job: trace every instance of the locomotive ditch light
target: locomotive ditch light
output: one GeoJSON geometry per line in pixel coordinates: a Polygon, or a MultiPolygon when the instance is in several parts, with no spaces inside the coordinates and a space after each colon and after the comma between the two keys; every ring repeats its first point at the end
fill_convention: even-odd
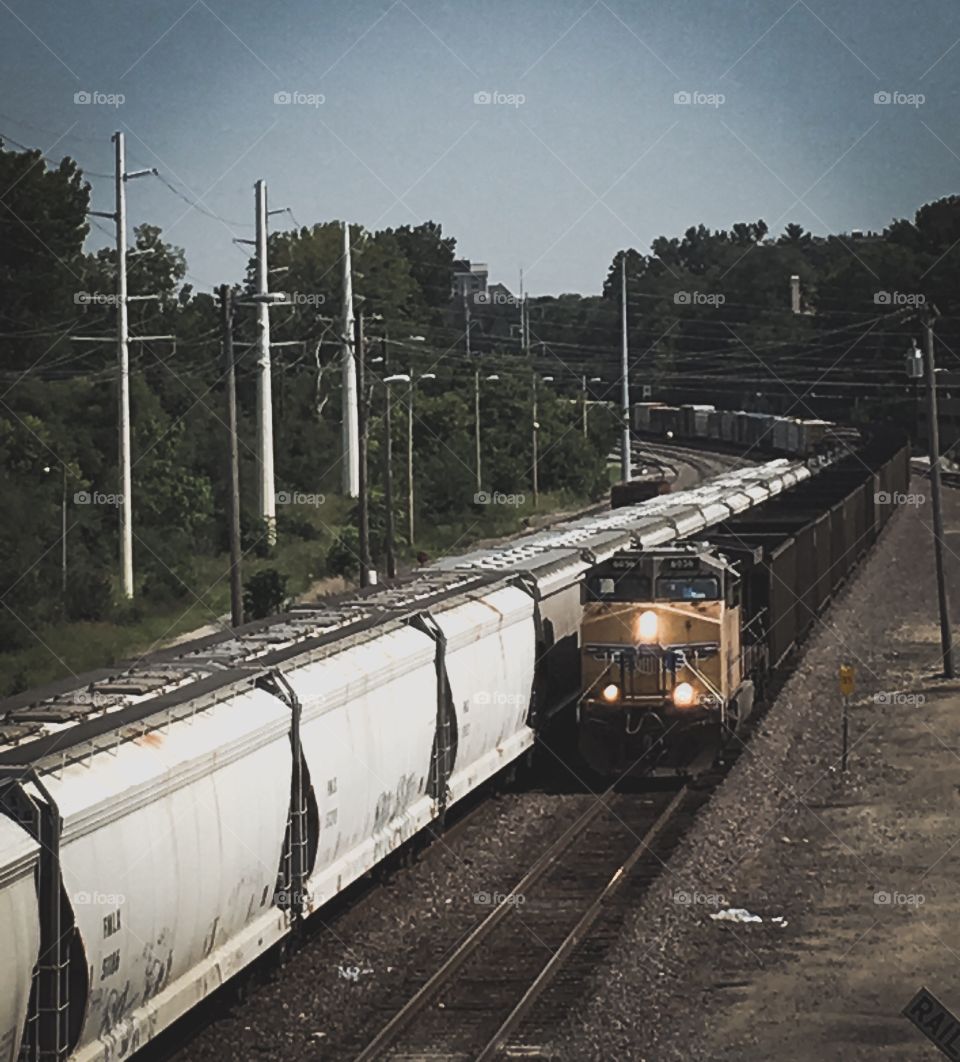
{"type": "Polygon", "coordinates": [[[687,682],[681,682],[674,688],[672,696],[675,706],[680,707],[689,707],[695,702],[695,692],[693,686],[687,682]]]}
{"type": "Polygon", "coordinates": [[[638,640],[647,643],[652,642],[656,639],[658,632],[658,615],[652,610],[646,610],[638,616],[636,627],[638,640]]]}
{"type": "Polygon", "coordinates": [[[608,703],[615,703],[619,701],[621,692],[619,686],[615,683],[610,683],[603,688],[601,695],[604,701],[608,703]]]}

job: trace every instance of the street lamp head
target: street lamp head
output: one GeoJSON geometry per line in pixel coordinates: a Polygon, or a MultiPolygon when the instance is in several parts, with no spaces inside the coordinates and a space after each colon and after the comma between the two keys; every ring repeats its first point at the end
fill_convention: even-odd
{"type": "Polygon", "coordinates": [[[543,382],[554,382],[554,377],[552,376],[546,376],[542,377],[543,382]]]}
{"type": "Polygon", "coordinates": [[[394,374],[384,378],[383,382],[388,385],[392,383],[409,383],[411,378],[408,374],[394,374]]]}
{"type": "Polygon", "coordinates": [[[492,374],[484,378],[488,381],[499,381],[500,378],[498,374],[492,374]]]}
{"type": "Polygon", "coordinates": [[[436,374],[431,372],[432,373],[425,373],[420,375],[419,379],[424,380],[436,380],[436,374]]]}
{"type": "Polygon", "coordinates": [[[596,376],[590,378],[589,382],[594,383],[602,383],[603,381],[601,377],[596,376]]]}

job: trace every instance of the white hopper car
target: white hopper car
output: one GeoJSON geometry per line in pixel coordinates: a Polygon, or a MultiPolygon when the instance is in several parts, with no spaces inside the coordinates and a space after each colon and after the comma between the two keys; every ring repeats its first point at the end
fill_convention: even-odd
{"type": "Polygon", "coordinates": [[[285,615],[158,653],[121,671],[104,671],[0,703],[0,1062],[42,1058],[109,1062],[127,1057],[296,928],[298,923],[446,813],[446,809],[530,749],[546,711],[577,695],[580,574],[638,537],[646,546],[670,541],[752,507],[813,474],[804,464],[781,459],[717,477],[695,490],[572,521],[507,544],[439,562],[403,584],[325,605],[298,607],[285,615]]]}

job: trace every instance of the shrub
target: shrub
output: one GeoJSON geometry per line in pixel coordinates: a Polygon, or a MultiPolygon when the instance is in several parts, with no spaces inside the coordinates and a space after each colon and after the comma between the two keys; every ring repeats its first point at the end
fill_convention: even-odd
{"type": "Polygon", "coordinates": [[[286,589],[288,576],[270,567],[255,574],[244,584],[243,599],[245,618],[249,620],[263,618],[282,611],[287,599],[286,589]]]}

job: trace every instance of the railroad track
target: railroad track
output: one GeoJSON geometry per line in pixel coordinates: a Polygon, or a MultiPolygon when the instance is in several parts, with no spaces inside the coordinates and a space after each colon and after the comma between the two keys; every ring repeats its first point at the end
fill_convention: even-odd
{"type": "Polygon", "coordinates": [[[577,996],[586,976],[615,935],[625,909],[662,869],[664,859],[708,794],[705,789],[674,785],[667,790],[632,793],[605,792],[542,853],[507,895],[491,897],[491,910],[469,931],[400,1009],[387,1017],[382,1028],[356,1055],[357,1062],[428,1058],[492,1060],[505,1051],[533,1056],[577,996]]]}

